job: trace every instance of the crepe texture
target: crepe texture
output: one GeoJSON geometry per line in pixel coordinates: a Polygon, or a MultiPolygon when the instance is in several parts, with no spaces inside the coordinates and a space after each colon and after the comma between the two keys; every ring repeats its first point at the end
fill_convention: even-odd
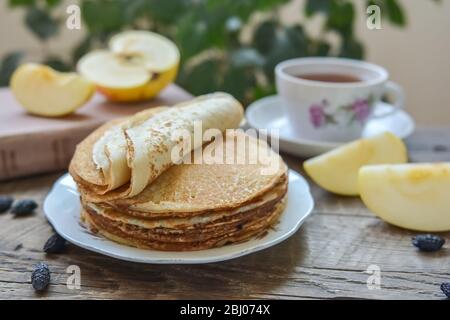
{"type": "Polygon", "coordinates": [[[131,197],[138,194],[167,169],[174,164],[173,149],[178,146],[181,151],[179,158],[181,159],[195,149],[201,147],[205,141],[201,139],[194,139],[194,129],[196,125],[202,133],[209,129],[214,129],[217,135],[222,134],[227,128],[237,128],[243,117],[243,109],[239,102],[230,95],[223,93],[215,93],[196,98],[190,101],[179,104],[171,108],[159,108],[147,110],[139,113],[124,121],[102,130],[101,134],[97,132],[90,142],[95,141],[93,145],[86,146],[83,142],[76,151],[75,157],[81,157],[76,153],[91,154],[91,171],[84,176],[78,176],[87,184],[91,184],[96,193],[103,194],[108,194],[109,198],[115,199],[131,197]],[[177,134],[184,134],[178,138],[177,134]],[[85,179],[87,175],[90,180],[85,179]]]}
{"type": "Polygon", "coordinates": [[[274,206],[271,210],[260,216],[255,221],[245,221],[226,231],[221,233],[211,233],[204,235],[197,233],[191,238],[187,238],[177,235],[156,236],[151,234],[145,228],[134,227],[103,218],[99,215],[85,211],[82,214],[85,221],[89,226],[93,232],[98,233],[114,241],[127,245],[144,249],[148,249],[168,251],[190,251],[203,250],[246,241],[259,236],[263,236],[271,227],[276,227],[276,223],[285,208],[285,198],[274,206]]]}
{"type": "Polygon", "coordinates": [[[80,143],[68,169],[77,184],[82,206],[82,218],[91,230],[119,243],[140,248],[157,250],[182,251],[200,250],[245,241],[264,234],[275,225],[286,204],[288,184],[287,167],[281,158],[265,142],[238,130],[226,130],[238,126],[242,115],[242,107],[226,94],[219,93],[201,97],[171,108],[163,107],[147,110],[128,118],[115,120],[99,128],[80,143]],[[182,163],[173,163],[167,150],[175,147],[169,133],[174,132],[163,128],[179,128],[193,134],[194,122],[202,118],[203,130],[213,128],[219,130],[210,143],[193,143],[182,156],[182,163]],[[199,150],[202,157],[196,160],[199,150]]]}
{"type": "MultiPolygon", "coordinates": [[[[166,110],[168,107],[155,107],[138,113],[130,117],[117,119],[111,121],[103,125],[94,131],[86,138],[78,144],[69,166],[69,172],[76,172],[76,175],[95,192],[100,194],[104,194],[110,190],[114,189],[114,185],[105,176],[103,169],[98,167],[94,160],[94,148],[99,141],[105,142],[106,140],[105,135],[109,135],[111,132],[115,132],[138,122],[138,119],[149,118],[158,113],[166,110]]],[[[96,148],[100,148],[98,144],[96,148]]]]}

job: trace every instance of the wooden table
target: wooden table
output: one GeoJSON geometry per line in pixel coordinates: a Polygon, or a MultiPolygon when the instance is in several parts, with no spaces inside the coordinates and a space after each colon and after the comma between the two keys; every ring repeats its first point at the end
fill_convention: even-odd
{"type": "MultiPolygon", "coordinates": [[[[147,299],[276,298],[291,299],[314,298],[444,299],[439,287],[441,282],[450,281],[450,233],[442,234],[448,242],[440,252],[426,254],[418,252],[411,244],[411,238],[415,233],[391,226],[374,217],[364,206],[358,198],[334,196],[311,184],[316,206],[313,214],[296,234],[284,242],[267,250],[230,261],[203,265],[146,265],[120,261],[70,245],[64,254],[56,255],[47,255],[42,252],[43,245],[52,232],[40,208],[34,216],[23,218],[15,218],[10,214],[0,214],[0,299],[43,298],[64,299],[68,298],[131,299],[147,299]],[[30,284],[31,265],[39,261],[47,261],[52,273],[52,281],[48,291],[42,295],[36,295],[30,284]],[[66,285],[68,275],[65,269],[70,265],[78,265],[81,269],[81,289],[69,290],[66,285]],[[366,282],[369,276],[365,271],[371,265],[377,265],[381,271],[381,288],[369,290],[366,282]]],[[[411,161],[450,161],[450,128],[424,128],[418,130],[408,141],[411,161]]],[[[41,204],[59,173],[0,183],[0,194],[11,194],[18,198],[33,198],[41,204]]],[[[301,160],[285,155],[286,160],[292,169],[301,171],[301,160]]]]}

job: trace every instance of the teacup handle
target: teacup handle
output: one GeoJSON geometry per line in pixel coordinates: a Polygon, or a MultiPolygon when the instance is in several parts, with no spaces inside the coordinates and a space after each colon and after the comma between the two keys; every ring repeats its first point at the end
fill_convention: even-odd
{"type": "Polygon", "coordinates": [[[380,114],[374,114],[373,117],[376,118],[381,118],[390,115],[403,108],[405,103],[405,97],[404,90],[397,83],[390,81],[388,81],[385,86],[385,93],[392,94],[394,98],[394,100],[392,104],[393,108],[390,111],[384,112],[380,114]]]}

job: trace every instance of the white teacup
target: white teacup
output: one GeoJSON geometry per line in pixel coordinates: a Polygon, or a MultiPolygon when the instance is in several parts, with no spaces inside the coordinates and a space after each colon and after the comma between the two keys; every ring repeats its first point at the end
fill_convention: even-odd
{"type": "Polygon", "coordinates": [[[281,97],[294,133],[304,138],[315,140],[335,142],[344,142],[359,138],[368,120],[373,117],[385,117],[404,105],[404,93],[400,86],[388,80],[388,72],[383,68],[374,64],[362,61],[340,58],[318,58],[300,58],[288,60],[278,64],[275,69],[277,91],[281,97]],[[392,111],[374,115],[373,108],[386,92],[395,96],[392,111]],[[346,77],[354,78],[355,82],[336,82],[343,79],[334,79],[330,81],[332,75],[341,75],[346,77]],[[320,75],[328,81],[309,80],[301,77],[312,76],[320,75]]]}

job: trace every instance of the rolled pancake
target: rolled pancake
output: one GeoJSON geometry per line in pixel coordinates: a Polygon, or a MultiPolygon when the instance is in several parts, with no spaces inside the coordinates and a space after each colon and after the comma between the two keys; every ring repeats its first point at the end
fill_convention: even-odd
{"type": "Polygon", "coordinates": [[[159,107],[157,108],[145,110],[134,115],[128,118],[124,121],[108,129],[94,145],[92,151],[92,160],[101,172],[107,186],[103,192],[104,193],[115,189],[129,182],[131,177],[130,169],[127,162],[127,140],[125,135],[125,131],[130,128],[137,126],[152,118],[159,113],[169,109],[166,107],[159,107]]]}
{"type": "Polygon", "coordinates": [[[182,217],[196,213],[201,214],[206,212],[226,210],[242,206],[263,194],[278,184],[282,178],[287,176],[287,168],[280,156],[274,152],[262,141],[247,135],[241,131],[236,131],[227,135],[225,139],[212,143],[217,145],[217,150],[227,150],[232,149],[237,137],[246,137],[245,151],[235,152],[236,161],[232,164],[185,164],[175,165],[166,171],[148,186],[137,196],[127,199],[110,199],[107,195],[100,195],[94,192],[80,180],[75,171],[71,171],[73,178],[77,181],[79,190],[85,202],[98,203],[106,203],[120,211],[144,217],[171,215],[182,217]],[[254,152],[259,153],[257,163],[253,164],[246,163],[249,157],[254,157],[254,152]],[[273,170],[260,174],[269,168],[273,170]]]}
{"type": "Polygon", "coordinates": [[[190,146],[182,150],[181,157],[190,154],[192,150],[201,147],[204,143],[203,139],[194,139],[194,130],[196,121],[201,124],[202,133],[210,129],[216,129],[221,133],[230,128],[237,128],[243,117],[243,109],[240,103],[229,94],[221,93],[217,93],[199,97],[183,104],[177,105],[177,109],[170,109],[151,118],[140,125],[125,130],[128,148],[128,159],[131,169],[131,181],[129,197],[139,194],[145,187],[156,179],[160,174],[173,165],[172,149],[181,142],[174,139],[173,133],[185,131],[189,135],[190,146]]]}
{"type": "Polygon", "coordinates": [[[68,169],[77,184],[82,204],[82,217],[93,230],[115,241],[137,247],[161,250],[199,250],[247,240],[265,233],[277,220],[285,205],[288,181],[286,164],[265,142],[245,134],[242,130],[230,131],[224,130],[239,125],[242,115],[242,108],[231,96],[224,94],[213,94],[167,109],[153,109],[126,119],[122,119],[106,124],[94,132],[77,147],[77,151],[68,169]],[[183,148],[181,156],[185,160],[181,164],[175,163],[169,151],[180,144],[172,135],[177,129],[184,130],[190,142],[189,148],[183,148]],[[216,129],[211,142],[193,140],[196,119],[202,121],[202,131],[211,128],[216,129]],[[140,189],[137,195],[129,196],[140,189]],[[200,161],[195,157],[202,154],[200,161]]]}
{"type": "Polygon", "coordinates": [[[97,165],[94,161],[92,156],[94,147],[97,141],[101,140],[103,136],[109,132],[118,128],[126,127],[139,122],[167,109],[167,107],[156,107],[154,108],[148,109],[129,117],[112,120],[96,129],[81,142],[77,145],[76,150],[69,166],[69,172],[76,174],[80,182],[81,181],[89,187],[92,191],[101,194],[103,194],[115,187],[109,183],[112,183],[106,179],[103,172],[97,168],[97,165]]]}
{"type": "MultiPolygon", "coordinates": [[[[287,188],[287,172],[284,170],[284,174],[280,176],[274,186],[258,196],[233,209],[220,211],[210,210],[199,212],[175,212],[174,216],[167,212],[161,215],[161,211],[156,213],[158,217],[145,218],[128,215],[129,211],[121,212],[102,203],[94,204],[84,202],[84,213],[85,219],[93,230],[114,241],[133,246],[150,249],[184,251],[205,249],[230,243],[240,242],[262,234],[276,221],[285,205],[287,188]],[[177,218],[178,214],[182,214],[183,218],[177,218]]],[[[228,181],[223,181],[224,184],[229,183],[234,177],[228,176],[228,181]]],[[[193,165],[185,165],[189,167],[193,165]]]]}
{"type": "Polygon", "coordinates": [[[219,247],[228,244],[243,242],[255,237],[262,235],[276,223],[285,206],[285,201],[281,201],[274,207],[272,211],[265,216],[256,223],[241,226],[234,229],[233,231],[221,236],[209,238],[203,241],[181,242],[168,242],[145,239],[130,236],[130,233],[125,232],[117,226],[103,223],[105,222],[97,217],[99,216],[91,215],[85,211],[82,212],[83,220],[87,222],[92,231],[100,234],[116,242],[144,249],[150,249],[168,251],[190,251],[207,249],[215,247],[219,247]]]}
{"type": "Polygon", "coordinates": [[[193,150],[202,146],[204,142],[200,135],[200,139],[194,139],[194,129],[197,123],[201,134],[209,129],[216,129],[216,136],[229,128],[238,128],[243,116],[243,109],[239,102],[230,95],[223,93],[215,93],[196,98],[188,102],[176,105],[162,112],[153,115],[147,119],[138,119],[139,123],[129,123],[109,131],[100,139],[96,142],[93,148],[93,160],[104,175],[106,181],[109,185],[109,191],[119,187],[129,182],[128,188],[118,193],[112,193],[110,197],[117,198],[131,197],[138,194],[149,184],[168,168],[174,164],[173,149],[179,146],[181,158],[188,154],[193,150]]]}

